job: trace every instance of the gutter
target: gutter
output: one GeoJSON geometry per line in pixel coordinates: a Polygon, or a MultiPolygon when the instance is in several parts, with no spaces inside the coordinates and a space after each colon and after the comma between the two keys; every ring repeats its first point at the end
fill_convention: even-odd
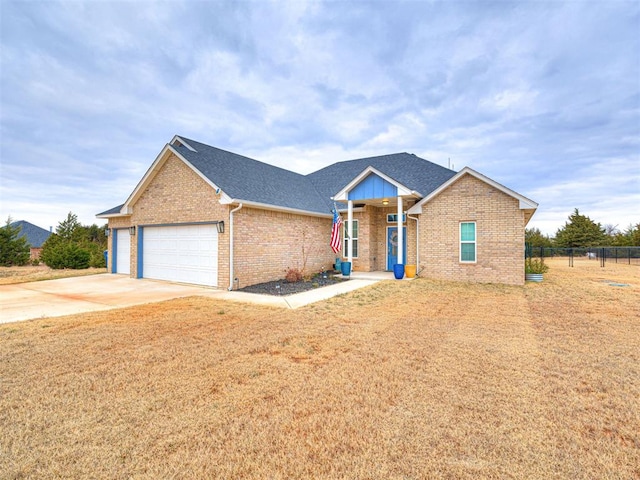
{"type": "Polygon", "coordinates": [[[416,221],[416,271],[419,272],[420,265],[419,258],[419,251],[420,253],[419,246],[419,220],[417,217],[413,217],[407,214],[407,218],[409,218],[416,221]]]}
{"type": "Polygon", "coordinates": [[[232,291],[234,282],[234,245],[233,220],[234,216],[233,214],[243,208],[243,203],[240,203],[236,208],[230,211],[229,227],[230,241],[229,261],[230,281],[228,291],[232,291]]]}

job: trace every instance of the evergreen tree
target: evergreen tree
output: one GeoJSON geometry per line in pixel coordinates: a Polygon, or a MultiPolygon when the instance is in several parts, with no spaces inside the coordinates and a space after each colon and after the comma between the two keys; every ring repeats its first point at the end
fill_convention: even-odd
{"type": "Polygon", "coordinates": [[[11,227],[12,220],[9,216],[5,226],[0,228],[0,266],[24,265],[28,263],[30,256],[30,247],[25,237],[19,237],[21,230],[20,226],[11,227]]]}
{"type": "Polygon", "coordinates": [[[67,241],[75,241],[80,240],[83,235],[82,226],[79,222],[76,215],[70,212],[64,221],[60,222],[56,228],[56,233],[63,239],[67,241]]]}
{"type": "Polygon", "coordinates": [[[604,245],[607,241],[604,229],[600,224],[593,221],[587,216],[580,214],[578,209],[576,208],[562,228],[557,231],[555,239],[556,246],[568,248],[591,247],[604,245]]]}
{"type": "Polygon", "coordinates": [[[552,243],[548,236],[543,235],[538,228],[534,228],[530,229],[525,229],[525,242],[532,247],[551,247],[552,243]]]}
{"type": "Polygon", "coordinates": [[[629,240],[628,245],[633,246],[640,246],[640,223],[635,225],[630,225],[624,234],[629,240]]]}
{"type": "Polygon", "coordinates": [[[88,227],[81,225],[78,220],[76,215],[70,212],[65,220],[59,223],[55,234],[50,236],[44,243],[41,258],[45,264],[54,269],[69,268],[77,269],[90,267],[105,268],[105,263],[103,252],[107,247],[107,239],[104,232],[105,228],[101,228],[94,224],[88,227]]]}

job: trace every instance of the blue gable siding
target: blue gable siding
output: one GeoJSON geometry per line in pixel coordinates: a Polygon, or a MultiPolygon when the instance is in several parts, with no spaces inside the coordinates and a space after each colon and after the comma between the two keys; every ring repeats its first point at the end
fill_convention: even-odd
{"type": "Polygon", "coordinates": [[[397,187],[377,175],[371,173],[348,193],[348,200],[361,200],[397,196],[397,187]]]}

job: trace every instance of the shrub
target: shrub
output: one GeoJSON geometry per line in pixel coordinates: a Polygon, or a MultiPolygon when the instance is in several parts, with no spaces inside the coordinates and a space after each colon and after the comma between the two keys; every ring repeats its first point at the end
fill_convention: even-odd
{"type": "Polygon", "coordinates": [[[294,268],[290,268],[286,270],[285,278],[286,282],[291,283],[300,282],[303,278],[303,276],[302,272],[298,269],[294,268]]]}
{"type": "Polygon", "coordinates": [[[29,260],[29,253],[30,247],[25,237],[20,237],[21,228],[18,226],[13,227],[10,216],[7,220],[6,225],[0,228],[0,266],[11,266],[15,265],[19,266],[26,265],[29,260]]]}
{"type": "Polygon", "coordinates": [[[53,244],[47,248],[43,248],[42,259],[46,265],[53,269],[84,269],[89,268],[90,260],[90,253],[85,249],[80,247],[73,243],[60,242],[62,243],[53,244]]]}
{"type": "Polygon", "coordinates": [[[545,264],[543,258],[536,259],[530,258],[525,259],[525,273],[532,274],[544,274],[549,270],[549,266],[545,264]]]}

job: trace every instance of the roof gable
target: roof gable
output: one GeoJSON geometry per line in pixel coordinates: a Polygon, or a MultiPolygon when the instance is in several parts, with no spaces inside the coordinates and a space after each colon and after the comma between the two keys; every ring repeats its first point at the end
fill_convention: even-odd
{"type": "Polygon", "coordinates": [[[358,159],[336,163],[308,175],[311,181],[321,195],[327,198],[334,197],[348,187],[350,183],[369,168],[388,179],[393,183],[401,186],[421,197],[431,192],[444,182],[457,173],[409,153],[397,153],[388,155],[358,159]]]}
{"type": "Polygon", "coordinates": [[[391,181],[387,180],[382,176],[372,172],[369,172],[367,176],[348,191],[347,196],[349,200],[360,200],[390,196],[397,196],[399,187],[391,181]]]}
{"type": "Polygon", "coordinates": [[[369,166],[349,183],[339,192],[332,197],[337,201],[356,200],[363,200],[367,199],[412,195],[411,190],[373,167],[369,166]]]}
{"type": "Polygon", "coordinates": [[[470,175],[500,191],[518,200],[520,209],[529,212],[528,219],[532,216],[538,204],[532,200],[527,198],[491,179],[468,167],[463,169],[430,193],[408,210],[408,214],[421,214],[423,205],[436,197],[450,186],[461,178],[466,175],[470,175]]]}

